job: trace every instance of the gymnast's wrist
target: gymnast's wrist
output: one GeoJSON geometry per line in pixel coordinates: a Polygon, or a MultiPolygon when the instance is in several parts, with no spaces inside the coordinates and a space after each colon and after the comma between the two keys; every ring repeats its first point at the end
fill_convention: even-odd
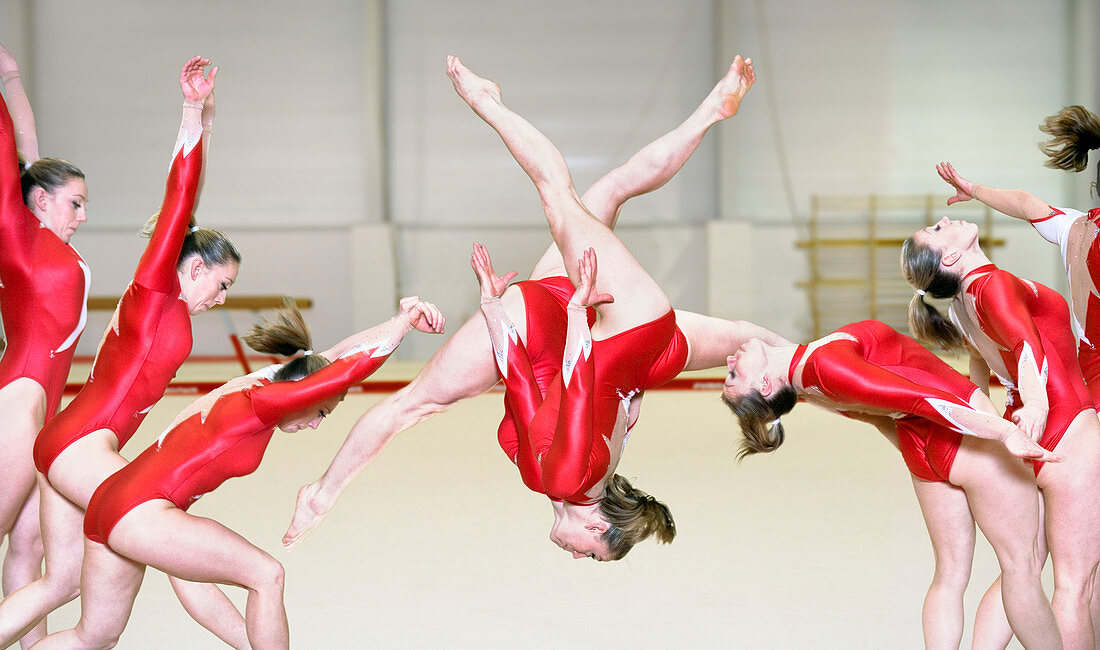
{"type": "Polygon", "coordinates": [[[11,71],[0,74],[0,79],[6,84],[10,82],[15,79],[21,79],[21,72],[17,69],[12,71],[11,71]]]}
{"type": "Polygon", "coordinates": [[[482,295],[479,302],[483,305],[492,305],[501,303],[501,298],[498,296],[486,296],[482,295]]]}
{"type": "Polygon", "coordinates": [[[196,109],[201,111],[204,105],[203,100],[199,100],[185,99],[182,104],[183,109],[196,109]]]}
{"type": "Polygon", "coordinates": [[[415,322],[412,316],[403,311],[394,316],[394,322],[401,331],[401,337],[415,329],[415,322]]]}

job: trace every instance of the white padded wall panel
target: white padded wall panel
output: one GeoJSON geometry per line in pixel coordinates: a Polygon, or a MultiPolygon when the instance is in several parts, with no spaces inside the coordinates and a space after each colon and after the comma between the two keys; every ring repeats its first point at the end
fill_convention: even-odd
{"type": "MultiPolygon", "coordinates": [[[[542,217],[535,189],[496,137],[458,98],[444,74],[446,54],[455,53],[477,72],[500,82],[507,102],[549,136],[565,154],[580,191],[646,143],[685,119],[713,84],[711,2],[699,0],[677,4],[648,0],[628,4],[570,1],[550,3],[495,1],[470,4],[422,0],[388,5],[388,81],[391,209],[394,221],[409,224],[525,224],[542,217]]],[[[630,217],[640,223],[698,221],[714,216],[714,148],[710,142],[681,174],[676,184],[630,204],[630,217]]]]}
{"type": "Polygon", "coordinates": [[[939,160],[954,160],[963,172],[1000,186],[1023,186],[1056,200],[1065,193],[1058,176],[1042,170],[1037,125],[1042,117],[1062,107],[1066,94],[1065,2],[1033,3],[986,0],[961,4],[949,1],[876,3],[863,0],[829,0],[822,2],[727,0],[722,3],[722,43],[736,45],[758,57],[760,80],[739,116],[746,128],[723,131],[722,216],[738,218],[790,219],[773,130],[779,120],[799,214],[807,214],[810,194],[915,193],[945,190],[933,167],[939,160]],[[770,38],[771,61],[762,52],[762,35],[770,38]],[[775,94],[775,105],[767,103],[767,90],[775,94]]]}
{"type": "Polygon", "coordinates": [[[364,220],[364,172],[363,5],[353,0],[323,0],[306,4],[288,0],[233,2],[198,0],[181,5],[125,0],[97,3],[44,0],[34,4],[34,59],[38,69],[35,102],[43,152],[70,158],[88,173],[91,198],[88,228],[135,225],[158,207],[180,113],[178,70],[192,54],[202,54],[222,66],[217,87],[217,113],[211,159],[199,219],[225,227],[277,227],[303,224],[344,225],[364,220]]]}

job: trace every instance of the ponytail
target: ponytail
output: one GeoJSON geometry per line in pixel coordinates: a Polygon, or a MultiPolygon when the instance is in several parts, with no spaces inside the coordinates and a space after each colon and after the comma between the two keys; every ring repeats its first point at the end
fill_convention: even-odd
{"type": "Polygon", "coordinates": [[[904,279],[919,292],[910,301],[908,312],[908,324],[911,332],[919,341],[948,350],[964,349],[966,345],[965,338],[958,328],[940,313],[938,309],[924,301],[924,294],[931,294],[933,298],[944,299],[954,298],[962,289],[962,280],[959,275],[945,270],[941,267],[942,253],[918,242],[911,236],[902,244],[901,263],[904,279]]]}
{"type": "Polygon", "coordinates": [[[329,362],[324,356],[312,353],[312,343],[310,330],[295,302],[290,297],[284,297],[282,306],[278,308],[272,320],[264,319],[253,327],[251,331],[242,338],[248,346],[259,352],[289,357],[303,350],[308,353],[286,363],[274,376],[274,381],[295,380],[303,378],[326,366],[329,362]]]}
{"type": "Polygon", "coordinates": [[[617,560],[625,556],[635,544],[655,534],[658,543],[671,543],[676,534],[675,524],[671,512],[667,506],[646,493],[633,487],[629,481],[620,475],[614,474],[609,482],[603,498],[599,504],[600,513],[609,526],[601,537],[609,552],[609,559],[617,560]]]}
{"type": "Polygon", "coordinates": [[[797,393],[791,384],[785,384],[766,398],[757,389],[735,398],[722,394],[722,400],[738,418],[743,436],[737,456],[738,463],[749,455],[775,451],[785,439],[785,430],[780,420],[781,416],[791,411],[797,403],[797,393]]]}
{"type": "MultiPolygon", "coordinates": [[[[1050,140],[1040,145],[1040,149],[1049,159],[1043,164],[1050,168],[1079,172],[1087,168],[1089,150],[1100,148],[1100,119],[1096,115],[1079,105],[1065,107],[1055,115],[1046,117],[1039,127],[1041,131],[1051,136],[1050,140]]],[[[1100,166],[1098,166],[1098,182],[1100,182],[1100,166]]]]}
{"type": "MultiPolygon", "coordinates": [[[[194,215],[191,215],[188,225],[188,232],[185,236],[177,265],[177,269],[181,266],[190,258],[197,255],[201,258],[205,266],[209,268],[232,264],[239,265],[242,260],[241,254],[229,238],[219,231],[197,227],[194,215]]],[[[156,212],[145,224],[138,234],[144,237],[151,237],[154,231],[160,215],[156,212]]]]}

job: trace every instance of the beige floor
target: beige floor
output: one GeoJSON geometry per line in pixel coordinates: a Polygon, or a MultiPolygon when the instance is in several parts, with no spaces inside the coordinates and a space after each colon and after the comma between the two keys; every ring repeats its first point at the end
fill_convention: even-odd
{"type": "MultiPolygon", "coordinates": [[[[736,465],[734,421],[712,392],[650,392],[620,471],[671,506],[680,535],[671,546],[640,545],[623,562],[604,564],[572,559],[546,539],[552,517],[546,498],[527,491],[495,442],[495,427],[502,409],[499,393],[479,397],[404,434],[347,492],[321,528],[290,554],[278,544],[293,508],[296,490],[320,474],[353,421],[380,396],[351,396],[317,432],[276,435],[258,472],[229,482],[190,509],[230,526],[283,562],[287,570],[287,605],[295,648],[549,647],[920,648],[920,605],[932,573],[932,553],[906,470],[894,449],[869,428],[803,405],[785,419],[790,438],[777,453],[736,465]]],[[[186,617],[161,575],[150,570],[119,648],[218,648],[216,640],[186,617]]],[[[156,407],[128,450],[131,456],[153,440],[189,398],[167,397],[156,407]]],[[[966,605],[969,613],[996,572],[992,551],[981,542],[966,605]]],[[[50,618],[53,630],[71,625],[80,612],[75,602],[50,618]]],[[[239,602],[240,589],[227,588],[239,602]]]]}

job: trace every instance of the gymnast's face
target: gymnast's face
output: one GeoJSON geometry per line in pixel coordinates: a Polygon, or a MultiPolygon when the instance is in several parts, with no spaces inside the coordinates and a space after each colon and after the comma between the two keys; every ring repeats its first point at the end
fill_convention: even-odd
{"type": "Polygon", "coordinates": [[[287,433],[294,433],[306,429],[316,429],[327,415],[331,413],[338,404],[346,397],[346,392],[339,395],[334,396],[318,404],[288,415],[281,420],[277,425],[279,429],[287,433]]]}
{"type": "Polygon", "coordinates": [[[57,188],[55,192],[50,193],[39,187],[31,193],[32,209],[44,226],[54,232],[62,242],[68,243],[80,224],[87,220],[85,209],[88,191],[84,179],[75,177],[57,188]]]}
{"type": "Polygon", "coordinates": [[[600,561],[608,561],[608,551],[602,536],[609,526],[600,516],[598,503],[593,505],[578,505],[554,501],[553,503],[555,515],[555,521],[550,533],[550,539],[562,549],[572,554],[574,559],[588,558],[600,561]]]}
{"type": "Polygon", "coordinates": [[[728,374],[723,387],[723,396],[729,399],[735,399],[755,390],[765,394],[764,386],[771,384],[766,374],[767,366],[767,358],[763,342],[757,339],[750,339],[739,348],[736,353],[727,358],[728,374]]]}
{"type": "Polygon", "coordinates": [[[953,221],[944,217],[936,223],[921,230],[913,235],[916,242],[942,252],[968,250],[977,243],[979,230],[977,225],[966,221],[953,221]]]}
{"type": "Polygon", "coordinates": [[[228,289],[235,281],[239,266],[233,263],[215,266],[207,266],[199,255],[195,255],[184,262],[184,267],[180,271],[181,292],[191,314],[196,315],[218,305],[224,304],[228,289]]]}

